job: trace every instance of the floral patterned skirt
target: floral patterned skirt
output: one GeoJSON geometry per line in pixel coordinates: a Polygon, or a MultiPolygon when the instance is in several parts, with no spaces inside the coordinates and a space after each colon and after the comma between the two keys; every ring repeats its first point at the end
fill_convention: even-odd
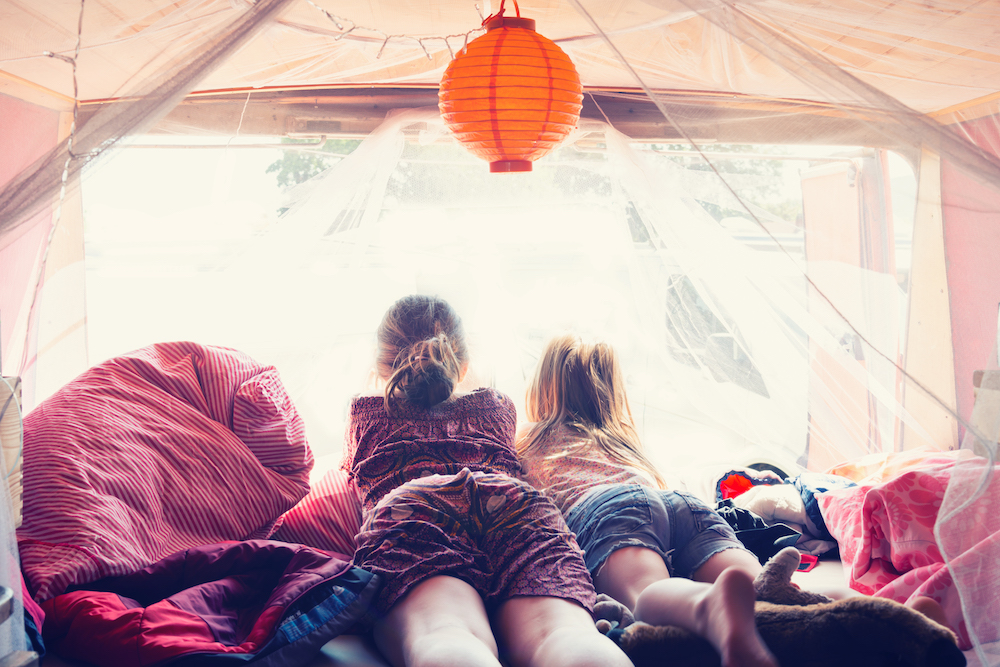
{"type": "Polygon", "coordinates": [[[384,497],[366,518],[362,526],[353,563],[382,577],[383,584],[375,612],[384,614],[413,587],[432,576],[447,575],[466,581],[481,594],[490,613],[503,601],[519,596],[549,596],[572,600],[592,612],[596,595],[580,548],[557,507],[547,497],[528,484],[506,475],[463,470],[455,475],[432,475],[407,482],[384,497]]]}

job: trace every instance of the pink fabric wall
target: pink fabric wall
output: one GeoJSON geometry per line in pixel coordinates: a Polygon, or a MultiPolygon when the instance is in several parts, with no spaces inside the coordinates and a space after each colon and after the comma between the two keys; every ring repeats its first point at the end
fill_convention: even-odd
{"type": "MultiPolygon", "coordinates": [[[[958,412],[963,419],[970,419],[974,400],[972,379],[974,371],[986,368],[996,351],[998,306],[1000,302],[1000,184],[987,185],[967,174],[944,159],[942,165],[942,208],[954,347],[958,412]]],[[[1000,116],[992,116],[964,123],[962,130],[978,145],[995,154],[1000,148],[1000,116]]]]}
{"type": "MultiPolygon", "coordinates": [[[[20,361],[6,358],[15,321],[24,301],[33,266],[47,235],[52,213],[46,211],[38,214],[0,239],[0,351],[4,354],[2,368],[6,375],[17,374],[19,369],[13,366],[20,361]]],[[[0,187],[4,186],[23,170],[55,146],[58,140],[59,112],[29,103],[0,93],[0,183],[0,187]]]]}

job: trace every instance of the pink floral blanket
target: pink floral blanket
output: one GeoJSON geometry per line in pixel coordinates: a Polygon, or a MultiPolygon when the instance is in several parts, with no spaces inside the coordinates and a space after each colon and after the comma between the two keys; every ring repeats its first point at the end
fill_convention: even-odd
{"type": "MultiPolygon", "coordinates": [[[[948,486],[957,464],[953,457],[928,458],[917,468],[903,472],[887,480],[862,484],[848,489],[830,491],[817,496],[821,512],[828,528],[839,544],[850,587],[865,594],[892,599],[904,603],[918,596],[930,597],[942,605],[964,651],[972,647],[972,643],[953,573],[964,582],[962,589],[975,598],[975,577],[979,571],[975,562],[993,559],[1000,543],[995,507],[1000,495],[1000,475],[994,475],[994,482],[979,501],[983,509],[962,514],[942,530],[942,542],[952,560],[953,571],[947,567],[934,531],[948,486]],[[979,521],[968,517],[982,514],[979,521]]],[[[996,599],[970,600],[966,602],[997,626],[978,630],[1000,636],[1000,603],[996,599]]]]}

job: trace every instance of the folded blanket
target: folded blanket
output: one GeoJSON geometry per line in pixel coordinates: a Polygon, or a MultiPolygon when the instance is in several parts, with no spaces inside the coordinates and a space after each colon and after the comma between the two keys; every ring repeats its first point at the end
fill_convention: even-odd
{"type": "Polygon", "coordinates": [[[43,602],[75,585],[134,572],[182,549],[225,541],[265,538],[273,533],[282,514],[296,504],[309,490],[308,477],[313,461],[302,422],[273,367],[262,365],[234,350],[183,342],[158,344],[109,360],[88,370],[40,404],[24,418],[24,520],[17,532],[23,573],[35,599],[43,602]]]}

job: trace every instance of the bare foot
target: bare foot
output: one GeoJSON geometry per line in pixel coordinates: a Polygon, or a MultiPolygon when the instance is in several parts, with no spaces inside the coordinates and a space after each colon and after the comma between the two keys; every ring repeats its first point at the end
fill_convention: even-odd
{"type": "Polygon", "coordinates": [[[748,573],[731,567],[724,571],[702,595],[695,608],[695,621],[698,628],[697,632],[711,643],[720,653],[722,667],[778,667],[778,662],[764,643],[756,629],[754,608],[756,593],[752,577],[748,573]]]}
{"type": "Polygon", "coordinates": [[[918,596],[906,602],[906,606],[922,614],[931,620],[953,631],[955,630],[949,625],[947,617],[943,608],[939,603],[930,597],[918,596]]]}

